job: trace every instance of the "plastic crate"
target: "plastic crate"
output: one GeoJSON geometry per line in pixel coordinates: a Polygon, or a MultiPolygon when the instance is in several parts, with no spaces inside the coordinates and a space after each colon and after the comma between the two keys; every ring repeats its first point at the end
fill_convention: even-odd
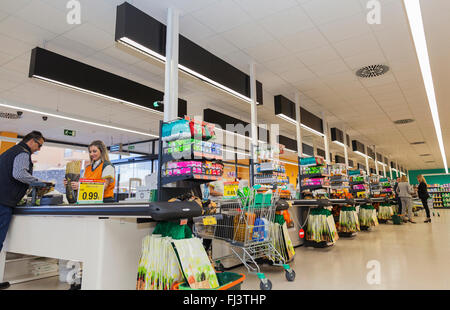
{"type": "Polygon", "coordinates": [[[402,219],[399,215],[395,214],[392,216],[392,220],[395,225],[399,225],[403,224],[403,220],[402,219]]]}
{"type": "MultiPolygon", "coordinates": [[[[245,275],[236,273],[228,272],[222,272],[216,273],[219,283],[219,287],[214,289],[202,289],[205,290],[241,290],[241,285],[245,279],[245,275]]],[[[185,282],[180,282],[173,285],[173,290],[196,290],[198,289],[193,289],[185,282]]]]}

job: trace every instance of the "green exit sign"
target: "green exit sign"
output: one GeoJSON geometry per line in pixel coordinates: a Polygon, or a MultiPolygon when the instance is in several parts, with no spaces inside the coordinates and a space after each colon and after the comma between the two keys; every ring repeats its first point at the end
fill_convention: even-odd
{"type": "Polygon", "coordinates": [[[72,137],[76,136],[76,131],[72,130],[64,129],[64,135],[68,136],[72,136],[72,137]]]}
{"type": "Polygon", "coordinates": [[[128,150],[134,150],[135,148],[135,146],[133,145],[129,145],[128,148],[128,150]]]}

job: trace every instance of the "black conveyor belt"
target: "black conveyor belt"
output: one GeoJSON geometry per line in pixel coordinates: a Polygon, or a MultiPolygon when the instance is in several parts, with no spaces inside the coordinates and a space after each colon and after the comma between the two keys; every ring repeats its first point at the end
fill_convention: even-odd
{"type": "Polygon", "coordinates": [[[151,218],[150,211],[150,204],[140,203],[142,204],[136,204],[131,203],[127,204],[115,204],[77,205],[46,206],[39,206],[19,207],[13,208],[13,215],[31,215],[54,216],[92,216],[99,217],[97,216],[118,217],[128,217],[151,218]]]}

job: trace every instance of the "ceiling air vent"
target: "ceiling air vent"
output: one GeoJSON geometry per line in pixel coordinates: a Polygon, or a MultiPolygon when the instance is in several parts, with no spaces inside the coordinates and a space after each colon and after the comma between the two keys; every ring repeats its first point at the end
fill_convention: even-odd
{"type": "Polygon", "coordinates": [[[11,119],[18,119],[22,117],[20,115],[16,113],[0,112],[0,118],[11,119]]]}
{"type": "Polygon", "coordinates": [[[424,163],[434,163],[436,161],[427,161],[424,163]]]}
{"type": "Polygon", "coordinates": [[[418,141],[420,142],[415,142],[409,143],[412,145],[418,145],[425,144],[425,141],[418,141]]]}
{"type": "Polygon", "coordinates": [[[385,65],[378,64],[376,65],[372,65],[364,67],[363,67],[356,72],[357,77],[367,78],[371,78],[380,76],[388,72],[389,71],[389,67],[385,65]]]}
{"type": "Polygon", "coordinates": [[[400,125],[405,124],[411,123],[415,121],[412,119],[400,119],[402,120],[398,120],[394,121],[394,124],[400,125]]]}
{"type": "Polygon", "coordinates": [[[431,154],[420,154],[419,156],[425,157],[426,156],[431,156],[431,154]]]}

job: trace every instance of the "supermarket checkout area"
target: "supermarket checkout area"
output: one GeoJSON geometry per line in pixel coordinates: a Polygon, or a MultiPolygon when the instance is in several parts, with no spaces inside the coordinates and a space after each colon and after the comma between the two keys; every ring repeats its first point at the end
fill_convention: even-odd
{"type": "MultiPolygon", "coordinates": [[[[82,289],[86,290],[95,289],[113,289],[134,290],[136,286],[136,273],[141,251],[141,243],[143,238],[150,233],[155,224],[152,220],[163,220],[168,219],[168,215],[165,211],[168,203],[135,203],[126,202],[107,204],[42,206],[32,206],[16,207],[13,212],[13,216],[0,260],[0,281],[2,281],[5,268],[5,262],[6,252],[82,262],[82,289]]],[[[189,203],[184,202],[178,203],[170,203],[170,207],[179,213],[192,214],[198,215],[200,209],[189,203]]]]}

